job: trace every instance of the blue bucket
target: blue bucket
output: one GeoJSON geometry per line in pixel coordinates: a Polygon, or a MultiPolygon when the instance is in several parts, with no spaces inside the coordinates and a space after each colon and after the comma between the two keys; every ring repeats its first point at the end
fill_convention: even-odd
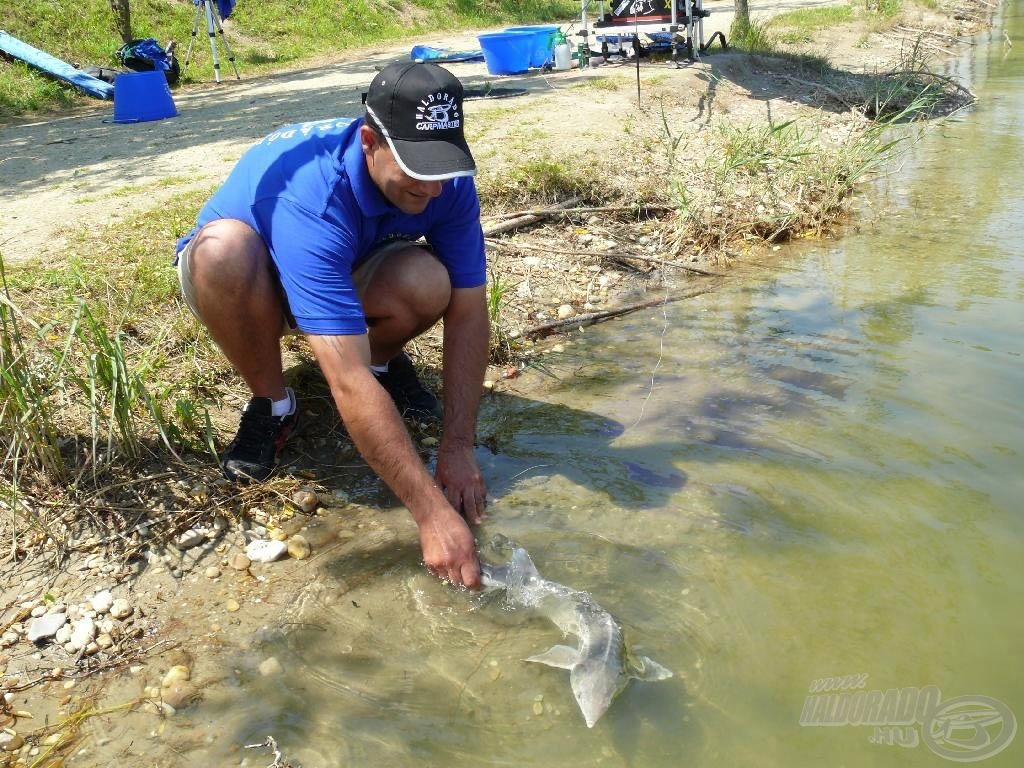
{"type": "Polygon", "coordinates": [[[521,74],[528,71],[533,47],[534,37],[533,32],[513,32],[505,31],[501,32],[480,34],[477,38],[483,52],[487,69],[490,74],[499,75],[521,74]]]}
{"type": "Polygon", "coordinates": [[[118,74],[115,79],[113,123],[132,123],[150,121],[173,117],[178,114],[172,98],[165,74],[159,70],[118,74]]]}
{"type": "Polygon", "coordinates": [[[526,31],[533,34],[533,45],[530,58],[530,66],[539,68],[551,63],[552,59],[555,35],[561,30],[557,25],[532,25],[506,28],[507,32],[518,31],[526,31]]]}

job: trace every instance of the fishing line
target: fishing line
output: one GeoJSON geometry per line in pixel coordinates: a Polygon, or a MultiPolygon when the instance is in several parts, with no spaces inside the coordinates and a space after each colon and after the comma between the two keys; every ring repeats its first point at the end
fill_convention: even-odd
{"type": "Polygon", "coordinates": [[[661,304],[663,319],[662,331],[659,335],[659,351],[658,358],[651,372],[650,383],[649,389],[641,404],[640,411],[635,421],[626,428],[628,430],[637,426],[644,416],[646,405],[653,395],[655,386],[657,373],[661,366],[664,358],[664,352],[665,338],[669,324],[667,314],[668,294],[666,293],[665,299],[661,304]]]}

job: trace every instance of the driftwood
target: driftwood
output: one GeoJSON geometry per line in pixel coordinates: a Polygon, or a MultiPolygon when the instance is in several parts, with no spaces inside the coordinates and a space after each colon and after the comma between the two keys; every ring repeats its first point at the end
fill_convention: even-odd
{"type": "Polygon", "coordinates": [[[612,309],[587,313],[545,323],[521,331],[520,335],[525,338],[538,338],[569,329],[579,328],[591,325],[640,310],[691,298],[705,294],[713,290],[715,286],[709,286],[673,296],[666,296],[612,309]]]}
{"type": "Polygon", "coordinates": [[[526,210],[504,214],[498,218],[507,218],[531,215],[552,215],[556,213],[564,215],[587,213],[634,211],[638,213],[662,213],[676,210],[672,206],[662,205],[650,205],[615,206],[598,206],[566,208],[557,210],[548,209],[526,210]]]}
{"type": "Polygon", "coordinates": [[[724,277],[721,273],[710,272],[675,261],[656,257],[652,257],[629,253],[566,250],[520,243],[512,243],[488,238],[490,244],[499,248],[541,251],[547,253],[580,257],[591,257],[596,256],[603,259],[619,260],[624,259],[631,259],[653,264],[673,267],[704,276],[715,277],[724,277]]]}
{"type": "Polygon", "coordinates": [[[577,196],[543,210],[532,213],[521,215],[509,220],[484,228],[483,232],[485,237],[491,237],[498,234],[534,224],[549,216],[560,213],[567,208],[571,208],[580,202],[581,198],[577,196]]]}

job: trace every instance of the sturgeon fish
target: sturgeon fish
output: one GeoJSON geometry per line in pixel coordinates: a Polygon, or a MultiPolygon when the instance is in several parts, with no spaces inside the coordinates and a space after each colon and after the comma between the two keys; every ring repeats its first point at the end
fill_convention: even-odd
{"type": "Polygon", "coordinates": [[[540,575],[526,550],[517,546],[512,548],[511,560],[505,565],[482,564],[482,581],[486,590],[504,589],[510,603],[528,608],[552,621],[563,633],[577,636],[578,647],[557,644],[544,653],[525,659],[529,661],[569,670],[572,690],[588,727],[592,727],[610,706],[613,700],[626,686],[630,679],[653,681],[672,677],[670,671],[648,657],[633,655],[626,644],[622,628],[612,615],[598,605],[589,594],[545,579],[540,575]]]}

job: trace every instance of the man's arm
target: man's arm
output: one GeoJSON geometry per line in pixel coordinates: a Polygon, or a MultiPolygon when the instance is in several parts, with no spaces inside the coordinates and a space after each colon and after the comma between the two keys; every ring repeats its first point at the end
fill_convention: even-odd
{"type": "Polygon", "coordinates": [[[476,423],[481,391],[489,353],[489,323],[484,285],[475,288],[454,289],[444,319],[443,358],[444,398],[444,428],[437,461],[436,477],[451,505],[473,523],[479,522],[483,516],[486,498],[486,486],[477,464],[474,453],[476,423]]]}
{"type": "Polygon", "coordinates": [[[351,438],[365,460],[409,510],[418,526],[425,565],[431,573],[454,584],[477,588],[480,582],[480,568],[475,552],[475,542],[467,524],[447,500],[422,463],[391,399],[369,371],[369,345],[366,335],[346,336],[308,335],[308,340],[330,387],[333,397],[351,438]]]}

